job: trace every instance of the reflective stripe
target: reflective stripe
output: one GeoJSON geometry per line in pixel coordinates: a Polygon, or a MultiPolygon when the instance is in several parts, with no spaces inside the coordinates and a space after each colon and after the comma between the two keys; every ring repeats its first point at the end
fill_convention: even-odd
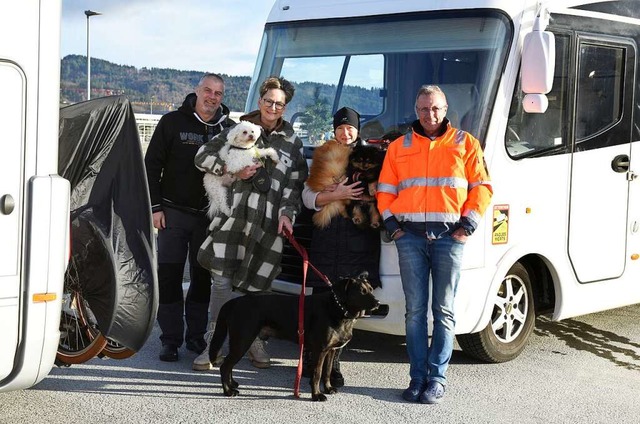
{"type": "Polygon", "coordinates": [[[406,134],[405,135],[403,141],[403,147],[406,148],[411,147],[412,143],[412,131],[410,131],[406,134]]]}
{"type": "Polygon", "coordinates": [[[399,191],[413,187],[445,187],[466,189],[468,186],[468,182],[466,179],[457,177],[435,177],[431,178],[419,177],[411,178],[400,181],[398,187],[399,191]]]}
{"type": "Polygon", "coordinates": [[[397,186],[391,184],[383,183],[379,183],[377,187],[377,192],[382,192],[391,194],[396,195],[398,194],[397,186]]]}
{"type": "Polygon", "coordinates": [[[391,209],[385,209],[382,213],[383,220],[386,220],[388,218],[393,216],[393,215],[390,210],[391,209]]]}
{"type": "Polygon", "coordinates": [[[455,144],[459,145],[464,143],[466,137],[466,133],[465,132],[461,130],[457,130],[456,133],[455,140],[455,144]]]}
{"type": "Polygon", "coordinates": [[[467,210],[462,214],[475,224],[478,225],[481,219],[481,216],[477,211],[473,210],[467,210]]]}
{"type": "Polygon", "coordinates": [[[486,187],[492,188],[491,182],[489,181],[481,181],[477,182],[469,184],[469,190],[481,185],[488,186],[486,187]]]}
{"type": "Polygon", "coordinates": [[[421,212],[417,213],[396,213],[395,216],[399,221],[415,222],[417,223],[426,222],[430,222],[453,223],[458,222],[460,218],[460,214],[453,213],[435,212],[421,212]]]}

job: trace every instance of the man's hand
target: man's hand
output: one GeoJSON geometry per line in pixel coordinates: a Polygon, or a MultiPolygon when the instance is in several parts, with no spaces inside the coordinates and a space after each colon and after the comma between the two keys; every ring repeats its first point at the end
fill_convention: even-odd
{"type": "Polygon", "coordinates": [[[164,212],[163,211],[159,211],[152,214],[154,228],[158,229],[159,230],[165,229],[166,225],[164,212]]]}
{"type": "Polygon", "coordinates": [[[452,233],[452,237],[458,241],[462,243],[466,243],[468,237],[465,232],[464,228],[460,227],[459,227],[452,233]]]}

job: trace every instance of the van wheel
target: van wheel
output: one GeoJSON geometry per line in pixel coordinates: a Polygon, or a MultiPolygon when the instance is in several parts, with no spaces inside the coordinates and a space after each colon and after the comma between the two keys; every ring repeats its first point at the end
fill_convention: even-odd
{"type": "Polygon", "coordinates": [[[485,329],[477,333],[458,335],[457,340],[463,351],[467,354],[483,361],[494,363],[506,362],[517,357],[525,347],[533,330],[535,321],[535,308],[531,283],[528,272],[522,264],[516,262],[502,281],[495,298],[491,320],[485,329]]]}

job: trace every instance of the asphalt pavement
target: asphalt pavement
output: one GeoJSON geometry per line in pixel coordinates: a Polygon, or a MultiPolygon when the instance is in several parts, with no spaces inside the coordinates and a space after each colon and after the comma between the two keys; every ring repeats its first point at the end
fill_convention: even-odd
{"type": "Polygon", "coordinates": [[[640,305],[555,322],[540,318],[529,345],[517,359],[504,364],[484,364],[466,356],[456,347],[448,374],[449,384],[444,402],[439,405],[410,404],[401,399],[401,393],[408,383],[408,362],[403,338],[358,331],[342,356],[342,367],[347,385],[325,403],[311,402],[307,378],[302,380],[300,400],[292,397],[298,354],[297,345],[272,339],[268,346],[273,364],[270,369],[257,370],[245,358],[237,365],[234,375],[240,385],[238,398],[228,398],[223,395],[218,370],[207,372],[191,371],[191,363],[196,354],[181,349],[179,362],[161,363],[157,357],[160,347],[157,326],[141,351],[129,359],[119,360],[96,358],[84,364],[53,369],[48,377],[35,387],[28,390],[0,394],[0,423],[268,423],[387,423],[392,422],[423,423],[638,423],[640,414],[640,338],[640,305]]]}

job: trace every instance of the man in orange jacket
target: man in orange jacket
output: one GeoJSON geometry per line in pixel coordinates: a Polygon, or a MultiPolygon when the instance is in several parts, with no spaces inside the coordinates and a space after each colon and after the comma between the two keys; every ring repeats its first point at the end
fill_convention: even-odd
{"type": "Polygon", "coordinates": [[[452,353],[455,334],[454,299],[459,279],[464,245],[468,237],[472,235],[491,199],[492,191],[480,144],[472,135],[452,127],[446,117],[447,107],[446,96],[438,86],[421,86],[417,94],[415,106],[418,120],[414,121],[410,132],[391,143],[387,151],[379,180],[377,195],[378,207],[384,219],[385,227],[398,250],[400,272],[406,303],[406,339],[410,365],[410,385],[403,393],[404,400],[431,404],[442,402],[447,381],[445,375],[452,353]],[[431,346],[428,339],[427,316],[430,295],[432,304],[433,326],[431,346]],[[429,276],[433,281],[431,294],[429,288],[429,276]]]}

